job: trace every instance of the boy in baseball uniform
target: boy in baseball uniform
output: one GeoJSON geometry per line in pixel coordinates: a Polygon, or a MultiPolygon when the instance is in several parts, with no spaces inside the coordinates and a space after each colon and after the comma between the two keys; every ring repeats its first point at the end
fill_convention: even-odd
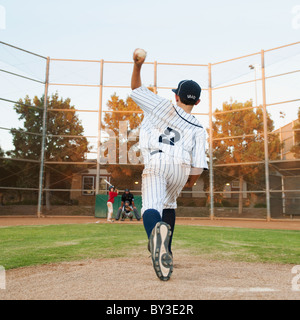
{"type": "Polygon", "coordinates": [[[117,198],[118,194],[118,190],[116,189],[112,186],[109,187],[109,192],[107,204],[108,212],[107,217],[107,221],[110,222],[115,222],[112,220],[113,212],[113,204],[116,196],[117,198]]]}
{"type": "Polygon", "coordinates": [[[124,205],[122,213],[122,217],[121,221],[124,221],[126,218],[127,216],[132,222],[133,216],[133,210],[132,206],[131,206],[129,201],[127,200],[124,205]]]}
{"type": "Polygon", "coordinates": [[[144,160],[145,167],[142,176],[143,223],[149,240],[149,247],[154,269],[158,278],[164,281],[169,280],[173,270],[173,255],[171,249],[171,245],[175,224],[175,210],[177,206],[177,198],[184,187],[192,187],[202,173],[203,169],[207,169],[205,150],[206,134],[205,130],[199,122],[191,113],[194,106],[199,104],[200,100],[201,88],[197,83],[191,80],[184,80],[179,83],[177,89],[173,90],[177,104],[173,105],[169,100],[158,96],[141,84],[141,69],[145,59],[134,52],[133,56],[134,64],[131,82],[132,93],[131,97],[144,112],[144,119],[141,126],[139,143],[144,160]]]}

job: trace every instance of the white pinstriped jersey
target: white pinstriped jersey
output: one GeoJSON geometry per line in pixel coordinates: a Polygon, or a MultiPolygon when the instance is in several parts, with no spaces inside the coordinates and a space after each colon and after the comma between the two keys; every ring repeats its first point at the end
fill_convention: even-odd
{"type": "Polygon", "coordinates": [[[144,159],[145,164],[149,163],[150,155],[156,152],[161,152],[175,159],[178,163],[187,164],[193,167],[206,169],[207,165],[205,151],[206,133],[204,129],[196,118],[190,114],[186,113],[182,108],[173,105],[170,101],[155,94],[145,87],[142,86],[132,91],[131,97],[144,112],[144,119],[141,126],[140,133],[140,146],[144,159]]]}

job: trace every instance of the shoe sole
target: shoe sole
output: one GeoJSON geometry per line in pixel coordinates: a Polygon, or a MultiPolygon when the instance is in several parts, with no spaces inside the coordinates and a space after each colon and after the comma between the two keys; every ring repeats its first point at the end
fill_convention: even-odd
{"type": "Polygon", "coordinates": [[[151,256],[153,264],[154,269],[158,278],[163,281],[168,281],[170,278],[173,271],[173,260],[171,255],[169,252],[168,247],[170,239],[171,233],[171,227],[167,224],[163,222],[158,222],[152,232],[150,236],[150,246],[151,256]]]}

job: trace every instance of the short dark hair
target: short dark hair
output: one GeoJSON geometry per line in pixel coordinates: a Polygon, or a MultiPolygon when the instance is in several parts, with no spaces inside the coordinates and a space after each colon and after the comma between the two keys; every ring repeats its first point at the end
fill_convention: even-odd
{"type": "Polygon", "coordinates": [[[191,106],[195,105],[195,101],[191,101],[187,99],[183,98],[182,98],[179,96],[180,101],[184,104],[187,105],[193,105],[191,106]]]}

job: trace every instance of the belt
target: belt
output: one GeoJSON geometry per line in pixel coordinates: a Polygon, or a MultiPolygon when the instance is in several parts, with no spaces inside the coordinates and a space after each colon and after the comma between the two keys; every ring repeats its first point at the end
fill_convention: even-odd
{"type": "Polygon", "coordinates": [[[156,150],[150,153],[151,156],[156,154],[159,153],[163,153],[163,151],[161,150],[156,150]]]}

